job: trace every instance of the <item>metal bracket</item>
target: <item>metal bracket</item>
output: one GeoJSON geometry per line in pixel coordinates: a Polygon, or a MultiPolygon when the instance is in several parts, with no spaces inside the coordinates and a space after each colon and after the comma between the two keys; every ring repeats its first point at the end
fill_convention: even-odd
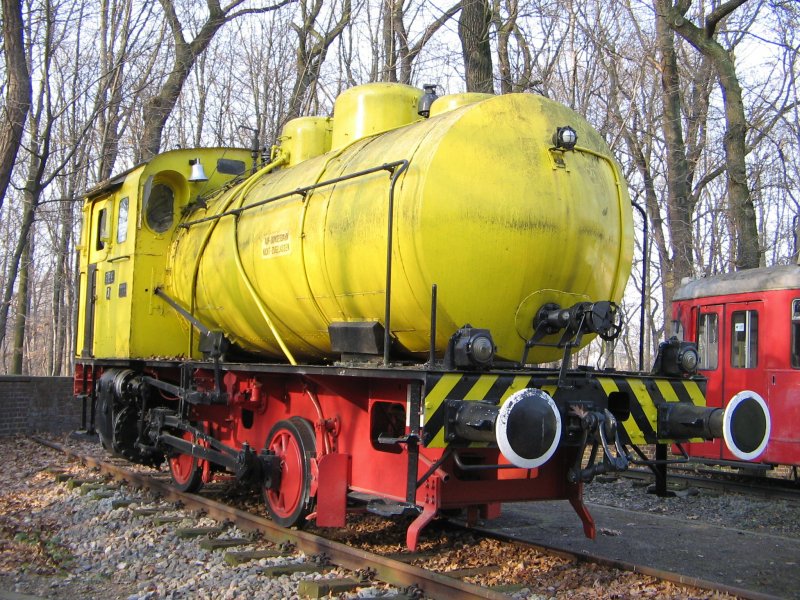
{"type": "Polygon", "coordinates": [[[589,482],[597,475],[626,470],[631,460],[625,451],[620,440],[617,420],[608,410],[587,412],[576,406],[572,412],[581,418],[582,441],[575,463],[568,471],[567,478],[570,483],[589,482]],[[584,453],[591,439],[592,447],[586,468],[582,466],[584,453]],[[598,448],[602,448],[603,456],[602,462],[596,462],[598,448]],[[613,439],[614,452],[609,445],[609,439],[613,439]]]}

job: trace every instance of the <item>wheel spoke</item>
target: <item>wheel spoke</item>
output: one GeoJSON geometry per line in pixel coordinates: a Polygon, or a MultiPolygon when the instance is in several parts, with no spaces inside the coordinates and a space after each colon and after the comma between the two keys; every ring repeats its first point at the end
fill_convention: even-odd
{"type": "Polygon", "coordinates": [[[310,483],[310,468],[307,453],[314,450],[315,440],[312,427],[309,423],[298,418],[293,418],[275,424],[267,438],[267,447],[280,461],[280,478],[276,488],[269,488],[264,490],[267,507],[273,520],[284,526],[290,526],[301,522],[309,510],[311,502],[309,497],[310,483]]]}
{"type": "MultiPolygon", "coordinates": [[[[169,458],[169,465],[171,474],[176,487],[180,490],[186,492],[195,492],[199,490],[203,483],[202,478],[202,470],[200,460],[191,454],[179,453],[169,458]]],[[[182,432],[181,438],[187,441],[194,442],[196,438],[189,432],[182,432]]]]}

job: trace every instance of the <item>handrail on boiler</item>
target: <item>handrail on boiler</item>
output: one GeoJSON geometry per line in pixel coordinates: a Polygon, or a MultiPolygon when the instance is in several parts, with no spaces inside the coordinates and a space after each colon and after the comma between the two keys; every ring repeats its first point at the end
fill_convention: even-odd
{"type": "MultiPolygon", "coordinates": [[[[243,212],[286,198],[298,195],[305,197],[308,193],[320,188],[383,171],[388,171],[391,175],[388,208],[386,276],[385,291],[384,339],[384,365],[388,365],[390,352],[391,338],[391,286],[393,235],[394,191],[400,175],[407,170],[410,162],[406,159],[402,159],[315,183],[273,196],[257,202],[184,223],[178,227],[188,229],[194,225],[218,220],[226,216],[234,216],[238,219],[243,212]]],[[[244,273],[237,250],[236,257],[237,267],[245,275],[244,279],[247,286],[272,332],[290,363],[296,364],[295,360],[281,339],[266,311],[266,307],[258,300],[251,283],[244,273]]],[[[238,251],[238,239],[236,243],[238,251]]]]}
{"type": "MultiPolygon", "coordinates": [[[[642,267],[642,277],[640,293],[641,298],[640,315],[640,319],[639,354],[638,359],[640,371],[644,369],[644,337],[645,315],[646,283],[648,268],[648,226],[647,213],[640,205],[631,200],[631,205],[639,212],[643,220],[643,237],[642,246],[643,250],[642,267]]],[[[618,206],[622,207],[622,180],[616,162],[608,156],[585,147],[575,146],[575,151],[591,155],[604,161],[610,166],[614,179],[617,192],[618,206]]]]}
{"type": "Polygon", "coordinates": [[[219,219],[226,216],[238,216],[245,211],[265,205],[272,202],[297,195],[305,196],[310,192],[323,187],[382,171],[387,171],[394,173],[397,168],[403,166],[401,173],[408,165],[408,160],[399,160],[374,167],[327,180],[322,181],[273,196],[260,201],[223,212],[180,224],[179,227],[187,229],[195,225],[219,219]]]}

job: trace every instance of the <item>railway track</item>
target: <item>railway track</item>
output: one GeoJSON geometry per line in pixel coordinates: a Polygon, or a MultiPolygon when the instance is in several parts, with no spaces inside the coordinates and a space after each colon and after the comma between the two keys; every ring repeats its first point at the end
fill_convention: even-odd
{"type": "Polygon", "coordinates": [[[181,493],[165,482],[127,469],[95,457],[79,453],[62,445],[39,438],[32,438],[37,442],[63,453],[118,480],[124,481],[135,488],[145,488],[156,492],[167,500],[181,503],[186,509],[203,512],[217,521],[231,522],[241,529],[260,533],[264,538],[276,544],[290,544],[309,555],[315,556],[324,555],[331,564],[354,572],[370,569],[376,579],[400,588],[415,590],[414,594],[443,600],[454,599],[475,599],[506,600],[508,595],[419,568],[401,561],[385,557],[341,544],[307,532],[282,528],[267,519],[199,495],[181,493]]]}
{"type": "MultiPolygon", "coordinates": [[[[699,471],[685,472],[672,468],[668,474],[668,485],[672,490],[693,487],[728,493],[748,494],[768,499],[779,499],[800,502],[800,487],[797,483],[773,478],[742,475],[708,469],[703,469],[699,471]]],[[[623,477],[643,481],[655,481],[653,473],[648,469],[630,469],[619,475],[623,477]]]]}
{"type": "MultiPolygon", "coordinates": [[[[493,567],[462,568],[453,570],[449,575],[438,573],[409,563],[424,557],[412,555],[398,557],[386,556],[324,538],[306,531],[288,530],[277,526],[267,519],[202,496],[178,492],[168,482],[74,450],[60,444],[39,438],[32,438],[37,442],[58,451],[133,487],[149,489],[168,500],[182,504],[186,509],[204,513],[219,522],[231,523],[242,530],[259,532],[265,540],[284,547],[288,544],[312,557],[324,557],[322,561],[358,574],[354,578],[369,572],[373,579],[387,583],[401,590],[396,598],[474,598],[509,599],[512,593],[464,582],[463,577],[490,575],[493,567]]],[[[471,529],[473,535],[477,530],[481,536],[490,537],[503,543],[523,546],[542,553],[554,554],[575,564],[592,563],[606,568],[629,572],[707,591],[712,596],[724,594],[756,600],[766,600],[774,597],[670,572],[584,554],[572,553],[555,547],[527,544],[511,537],[484,530],[471,529]]]]}
{"type": "Polygon", "coordinates": [[[569,551],[556,545],[534,544],[523,542],[513,536],[478,527],[474,529],[499,540],[503,540],[512,543],[525,545],[543,552],[557,553],[568,557],[577,563],[588,562],[614,569],[642,574],[680,585],[693,587],[716,594],[728,594],[734,597],[751,600],[779,600],[778,596],[756,592],[738,587],[725,585],[700,578],[685,575],[669,571],[591,554],[582,554],[569,551]]]}

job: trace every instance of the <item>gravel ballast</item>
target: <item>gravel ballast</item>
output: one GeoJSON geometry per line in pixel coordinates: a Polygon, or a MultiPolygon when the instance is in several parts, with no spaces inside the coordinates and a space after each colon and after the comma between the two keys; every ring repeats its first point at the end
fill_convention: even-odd
{"type": "Polygon", "coordinates": [[[769,499],[740,494],[718,492],[706,489],[699,490],[691,487],[678,491],[674,497],[664,498],[645,492],[649,483],[621,477],[592,483],[584,487],[584,502],[621,508],[637,512],[643,512],[691,521],[703,522],[724,527],[747,530],[800,539],[800,520],[798,516],[799,502],[783,499],[769,499]]]}
{"type": "MultiPolygon", "coordinates": [[[[209,518],[199,518],[149,497],[146,493],[121,487],[107,493],[69,489],[67,484],[54,484],[54,474],[46,468],[65,463],[65,457],[21,437],[0,439],[0,450],[5,459],[0,484],[0,589],[46,598],[146,600],[192,598],[211,600],[297,598],[298,581],[309,576],[299,574],[269,578],[259,574],[268,566],[304,561],[300,552],[286,558],[263,559],[233,567],[224,562],[224,552],[203,550],[196,539],[180,539],[175,531],[181,527],[211,527],[219,524],[209,518]],[[137,515],[135,509],[157,509],[159,518],[177,517],[182,520],[158,525],[151,515],[137,515]],[[132,501],[135,506],[113,508],[113,502],[132,501]]],[[[92,471],[72,463],[67,472],[81,479],[98,479],[92,471]]],[[[229,526],[221,538],[254,537],[229,526]]],[[[258,540],[246,549],[260,549],[258,540]]],[[[324,577],[341,576],[335,569],[324,577]]]]}
{"type": "MultiPolygon", "coordinates": [[[[144,493],[120,486],[109,490],[69,489],[65,483],[56,484],[50,467],[68,465],[68,473],[83,479],[97,479],[98,475],[25,437],[0,438],[0,451],[6,459],[0,478],[0,589],[47,598],[86,598],[136,600],[157,600],[187,598],[232,599],[297,598],[298,580],[309,577],[297,574],[268,579],[260,573],[271,565],[305,560],[299,552],[285,558],[263,559],[231,568],[224,560],[224,552],[203,551],[196,540],[181,539],[176,533],[176,528],[219,525],[208,519],[200,519],[170,504],[163,504],[144,493]],[[133,509],[159,508],[158,518],[176,517],[181,521],[158,524],[151,515],[136,514],[133,509]],[[134,502],[131,506],[114,506],[122,500],[134,502]]],[[[512,551],[471,533],[453,542],[431,526],[423,536],[423,551],[437,553],[434,559],[414,561],[417,565],[442,571],[500,564],[504,567],[483,580],[479,577],[468,580],[481,584],[522,583],[515,597],[540,600],[551,598],[725,598],[639,575],[583,563],[577,564],[560,557],[512,551]]],[[[728,526],[732,523],[782,535],[800,535],[794,506],[786,501],[753,500],[742,496],[684,494],[681,498],[666,500],[646,494],[639,486],[623,480],[587,486],[587,501],[659,513],[728,526]]],[[[405,524],[368,519],[349,529],[332,532],[335,539],[379,552],[393,553],[401,551],[405,524]]],[[[221,536],[227,538],[243,537],[254,540],[248,551],[269,545],[230,526],[221,536]]],[[[69,442],[82,452],[103,455],[98,446],[69,442]]],[[[385,586],[359,590],[358,596],[386,594],[385,586]]],[[[330,578],[351,575],[335,569],[313,577],[330,578]]],[[[258,498],[249,498],[247,510],[259,504],[258,498]]]]}

